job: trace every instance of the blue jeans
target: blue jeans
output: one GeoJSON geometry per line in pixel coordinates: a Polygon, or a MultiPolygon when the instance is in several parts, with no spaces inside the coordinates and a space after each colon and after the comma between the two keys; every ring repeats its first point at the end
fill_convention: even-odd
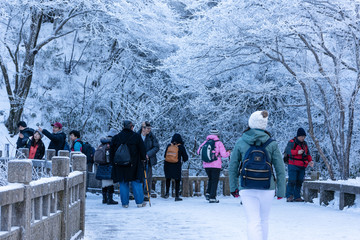
{"type": "MultiPolygon", "coordinates": [[[[142,183],[138,180],[134,181],[131,181],[132,188],[136,204],[142,204],[144,199],[144,196],[142,187],[142,183]]],[[[122,205],[129,205],[129,182],[120,182],[120,196],[122,205]]]]}
{"type": "Polygon", "coordinates": [[[288,164],[288,182],[286,192],[286,196],[288,199],[291,195],[296,199],[301,197],[300,191],[301,191],[302,184],[304,180],[305,173],[305,169],[304,167],[300,167],[293,165],[288,164]]]}

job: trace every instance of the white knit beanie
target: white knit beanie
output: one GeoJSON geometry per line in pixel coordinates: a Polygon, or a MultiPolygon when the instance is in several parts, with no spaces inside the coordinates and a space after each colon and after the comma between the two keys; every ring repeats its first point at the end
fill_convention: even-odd
{"type": "Polygon", "coordinates": [[[267,126],[268,120],[268,115],[269,115],[267,111],[257,111],[253,113],[252,113],[249,119],[248,123],[250,128],[253,128],[265,130],[267,126]]]}
{"type": "Polygon", "coordinates": [[[211,129],[209,133],[211,134],[209,135],[215,135],[219,136],[220,135],[220,131],[216,129],[211,129]]]}

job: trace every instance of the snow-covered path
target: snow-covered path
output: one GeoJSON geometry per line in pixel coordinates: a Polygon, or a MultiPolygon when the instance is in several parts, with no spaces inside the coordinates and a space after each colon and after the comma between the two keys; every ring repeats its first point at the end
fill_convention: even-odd
{"type": "MultiPolygon", "coordinates": [[[[127,210],[118,205],[109,206],[101,204],[101,195],[89,194],[86,200],[86,227],[85,240],[100,239],[106,240],[117,239],[152,240],[156,239],[167,240],[185,240],[192,239],[197,240],[246,239],[246,222],[243,207],[239,204],[239,200],[231,197],[220,197],[220,204],[208,204],[203,197],[186,198],[181,202],[174,202],[174,198],[164,199],[160,198],[152,199],[152,207],[137,208],[134,201],[130,201],[130,206],[127,210]]],[[[342,211],[328,207],[322,207],[308,203],[287,203],[283,200],[274,199],[270,219],[269,240],[331,240],[335,239],[354,240],[360,240],[360,208],[346,209],[342,211]]]]}

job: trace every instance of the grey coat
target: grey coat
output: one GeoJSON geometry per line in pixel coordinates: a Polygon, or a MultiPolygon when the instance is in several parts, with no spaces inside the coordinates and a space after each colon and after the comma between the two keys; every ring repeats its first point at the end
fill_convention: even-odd
{"type": "MultiPolygon", "coordinates": [[[[146,154],[149,156],[150,162],[149,161],[150,166],[153,166],[157,164],[157,159],[156,155],[159,150],[159,143],[157,139],[153,133],[151,132],[147,135],[146,135],[144,143],[145,144],[146,154]]],[[[141,135],[141,130],[137,132],[141,135]]]]}

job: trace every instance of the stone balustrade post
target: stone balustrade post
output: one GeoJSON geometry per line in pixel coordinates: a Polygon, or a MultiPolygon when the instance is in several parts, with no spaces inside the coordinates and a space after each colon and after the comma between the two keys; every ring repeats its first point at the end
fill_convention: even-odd
{"type": "Polygon", "coordinates": [[[5,145],[5,150],[4,148],[5,153],[5,157],[9,158],[10,156],[10,144],[8,143],[6,144],[5,145]]]}
{"type": "Polygon", "coordinates": [[[229,177],[229,173],[227,169],[226,169],[224,170],[223,171],[224,176],[223,187],[223,195],[226,196],[230,196],[230,190],[229,177]]]}
{"type": "Polygon", "coordinates": [[[52,175],[55,176],[66,177],[68,176],[70,171],[69,162],[70,162],[69,157],[61,156],[55,156],[53,157],[52,158],[52,175]]]}
{"type": "Polygon", "coordinates": [[[70,161],[69,157],[63,156],[55,156],[53,157],[52,158],[52,174],[53,176],[64,177],[64,191],[60,192],[59,192],[58,196],[59,208],[63,213],[61,217],[61,239],[64,240],[68,239],[68,233],[69,225],[68,227],[69,213],[69,198],[70,200],[69,193],[69,182],[68,178],[67,178],[70,172],[70,161]]]}
{"type": "Polygon", "coordinates": [[[59,150],[58,152],[58,156],[62,156],[69,157],[70,156],[70,152],[67,150],[59,150]]]}
{"type": "Polygon", "coordinates": [[[79,171],[86,172],[87,170],[87,160],[86,155],[82,154],[72,154],[72,158],[73,168],[74,171],[79,171]]]}
{"type": "Polygon", "coordinates": [[[14,223],[22,228],[21,235],[21,239],[30,239],[31,233],[31,224],[30,226],[31,218],[31,188],[29,184],[32,180],[32,160],[10,160],[8,163],[8,183],[24,183],[24,202],[17,207],[13,209],[13,214],[14,223]]]}
{"type": "Polygon", "coordinates": [[[56,153],[55,149],[47,149],[46,152],[46,160],[47,160],[51,161],[52,159],[56,154],[56,153]]]}
{"type": "Polygon", "coordinates": [[[188,197],[190,196],[189,185],[189,169],[183,169],[182,172],[182,196],[184,197],[188,197]]]}
{"type": "Polygon", "coordinates": [[[85,154],[73,154],[72,157],[72,162],[73,170],[76,171],[81,171],[83,174],[83,183],[79,185],[80,210],[80,229],[82,230],[82,234],[86,233],[85,232],[85,212],[86,192],[86,188],[88,183],[87,178],[88,180],[87,171],[87,158],[85,154]]]}

